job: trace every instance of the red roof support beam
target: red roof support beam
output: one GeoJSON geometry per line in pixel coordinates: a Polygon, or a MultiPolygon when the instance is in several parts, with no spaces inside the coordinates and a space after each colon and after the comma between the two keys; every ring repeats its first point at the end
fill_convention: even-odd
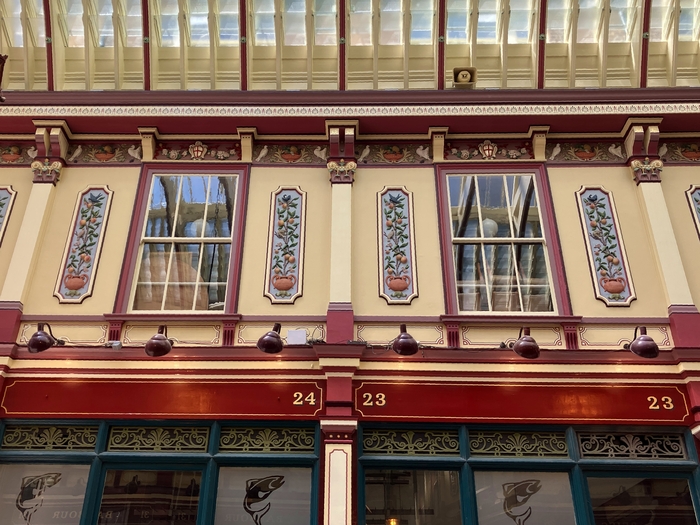
{"type": "Polygon", "coordinates": [[[445,87],[445,51],[446,29],[446,0],[438,0],[438,21],[437,56],[437,88],[442,91],[445,87]]]}
{"type": "Polygon", "coordinates": [[[50,0],[43,0],[45,32],[46,39],[47,83],[47,91],[55,91],[54,77],[53,56],[52,33],[51,15],[50,4],[50,0]]]}
{"type": "Polygon", "coordinates": [[[545,71],[546,41],[546,26],[547,4],[547,0],[540,0],[538,30],[536,36],[538,38],[537,65],[537,89],[544,89],[545,71]]]}
{"type": "Polygon", "coordinates": [[[641,47],[640,68],[639,72],[640,76],[639,83],[639,87],[643,88],[647,87],[648,62],[649,54],[650,30],[650,24],[652,1],[650,0],[644,0],[642,15],[642,30],[641,47]]]}
{"type": "Polygon", "coordinates": [[[240,36],[239,50],[240,54],[240,90],[245,91],[247,90],[247,44],[248,40],[247,35],[247,13],[246,0],[239,0],[239,14],[240,36]]]}
{"type": "Polygon", "coordinates": [[[143,41],[143,74],[144,90],[148,91],[151,90],[151,78],[150,55],[150,17],[148,0],[142,0],[141,7],[142,5],[142,19],[143,41]]]}

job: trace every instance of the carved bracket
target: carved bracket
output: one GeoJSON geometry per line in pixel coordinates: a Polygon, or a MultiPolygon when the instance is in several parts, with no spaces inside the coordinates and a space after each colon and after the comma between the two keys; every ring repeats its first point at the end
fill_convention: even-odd
{"type": "Polygon", "coordinates": [[[650,157],[646,157],[642,160],[636,158],[630,161],[630,167],[634,173],[635,182],[637,185],[643,182],[661,182],[660,174],[663,169],[663,162],[659,159],[650,160],[650,157]]]}
{"type": "Polygon", "coordinates": [[[30,165],[32,170],[34,183],[50,183],[55,185],[58,181],[60,177],[62,169],[64,165],[62,159],[58,158],[50,159],[46,157],[43,161],[39,160],[34,160],[30,165]]]}

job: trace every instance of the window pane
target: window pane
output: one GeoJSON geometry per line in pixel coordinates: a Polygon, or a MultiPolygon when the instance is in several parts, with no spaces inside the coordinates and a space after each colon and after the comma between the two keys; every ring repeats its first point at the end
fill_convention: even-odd
{"type": "Polygon", "coordinates": [[[506,193],[508,192],[504,184],[507,182],[509,187],[513,185],[513,177],[489,176],[479,176],[477,179],[484,237],[512,237],[506,193]]]}
{"type": "Polygon", "coordinates": [[[602,0],[579,0],[579,12],[577,30],[577,43],[593,43],[598,41],[598,36],[602,13],[602,0]]]}
{"type": "Polygon", "coordinates": [[[180,47],[180,32],[178,22],[179,9],[177,0],[160,0],[160,9],[161,15],[160,19],[161,27],[161,46],[166,47],[180,47]]]}
{"type": "Polygon", "coordinates": [[[678,37],[680,41],[691,41],[695,38],[696,30],[700,16],[700,7],[695,0],[680,0],[680,13],[678,23],[678,37]]]}
{"type": "Polygon", "coordinates": [[[635,13],[636,2],[633,0],[610,0],[610,9],[611,7],[609,26],[609,42],[629,42],[635,13]]]}
{"type": "Polygon", "coordinates": [[[222,467],[219,472],[218,491],[217,495],[215,525],[255,523],[292,525],[309,525],[311,510],[311,468],[252,468],[222,467]]]}
{"type": "Polygon", "coordinates": [[[447,5],[446,44],[467,44],[469,36],[468,18],[469,12],[468,0],[447,0],[447,5]]]}
{"type": "Polygon", "coordinates": [[[469,176],[455,176],[448,178],[451,215],[453,230],[453,235],[455,238],[474,237],[481,237],[481,224],[479,220],[476,198],[476,181],[475,177],[469,176]]]}
{"type": "Polygon", "coordinates": [[[3,0],[4,7],[6,15],[3,20],[9,34],[10,41],[10,45],[14,47],[23,47],[23,35],[21,21],[21,4],[20,0],[3,0]]]}
{"type": "Polygon", "coordinates": [[[528,43],[530,40],[530,28],[533,20],[534,10],[532,9],[531,0],[510,0],[510,15],[508,31],[508,43],[528,43]]]}
{"type": "Polygon", "coordinates": [[[276,41],[274,16],[275,12],[273,0],[254,0],[255,43],[256,45],[265,46],[274,46],[276,41]]]}
{"type": "Polygon", "coordinates": [[[399,45],[403,43],[403,16],[401,4],[402,0],[380,0],[380,28],[379,45],[399,45]]]}
{"type": "Polygon", "coordinates": [[[314,14],[315,34],[315,45],[336,45],[336,4],[335,0],[315,0],[314,14]]]}
{"type": "Polygon", "coordinates": [[[486,289],[483,257],[481,245],[458,244],[454,246],[454,252],[458,301],[459,309],[463,311],[489,311],[488,299],[486,289]]]}
{"type": "Polygon", "coordinates": [[[649,29],[651,41],[661,41],[665,40],[670,20],[670,9],[673,3],[669,0],[652,0],[651,6],[650,29],[649,29]]]}
{"type": "Polygon", "coordinates": [[[600,478],[588,478],[588,485],[596,525],[617,523],[642,524],[652,524],[697,525],[688,482],[684,479],[616,478],[600,478]]]}
{"type": "Polygon", "coordinates": [[[354,46],[368,46],[372,45],[372,4],[371,0],[351,0],[350,5],[350,27],[351,33],[350,40],[350,44],[354,46]]]}
{"type": "Polygon", "coordinates": [[[553,305],[551,296],[544,249],[543,244],[516,244],[515,248],[518,276],[520,281],[523,306],[523,311],[553,311],[553,305]]]}
{"type": "Polygon", "coordinates": [[[383,525],[391,523],[403,525],[461,525],[461,515],[458,471],[403,470],[365,470],[365,512],[367,525],[383,525]]]}
{"type": "Polygon", "coordinates": [[[209,46],[210,40],[209,36],[208,15],[208,5],[207,0],[189,0],[190,24],[190,35],[191,45],[195,47],[205,47],[209,46]]]}
{"type": "Polygon", "coordinates": [[[27,8],[28,6],[29,23],[31,24],[34,35],[36,35],[36,40],[35,45],[38,47],[45,47],[46,44],[45,39],[45,26],[44,17],[43,0],[34,0],[34,2],[28,2],[27,8]]]}
{"type": "Polygon", "coordinates": [[[531,176],[513,176],[509,178],[508,184],[511,189],[511,215],[515,237],[524,238],[542,238],[542,231],[540,222],[539,211],[534,186],[534,178],[531,176]]]}
{"type": "Polygon", "coordinates": [[[65,523],[78,523],[80,519],[90,467],[85,465],[35,464],[6,464],[0,466],[0,515],[3,523],[24,525],[28,523],[40,525],[56,522],[55,515],[66,516],[65,523]]]}
{"type": "Polygon", "coordinates": [[[209,188],[210,177],[206,176],[188,176],[181,177],[182,181],[178,205],[177,218],[174,230],[176,237],[201,237],[203,228],[207,197],[209,188]]]}
{"type": "Polygon", "coordinates": [[[239,4],[238,0],[219,0],[219,43],[223,46],[238,46],[240,37],[239,22],[239,4]]]}
{"type": "Polygon", "coordinates": [[[145,237],[168,237],[172,236],[174,222],[175,210],[180,183],[180,177],[166,176],[156,176],[154,179],[150,203],[148,213],[145,237]]]}
{"type": "Polygon", "coordinates": [[[513,259],[513,245],[509,244],[503,245],[484,245],[484,254],[486,263],[487,277],[491,299],[491,311],[521,311],[518,289],[518,283],[515,274],[515,267],[513,259]]]}
{"type": "Polygon", "coordinates": [[[568,42],[570,17],[571,11],[569,0],[548,0],[547,7],[547,43],[559,43],[568,42]]]}
{"type": "Polygon", "coordinates": [[[236,177],[227,176],[211,177],[206,215],[206,229],[202,232],[205,237],[230,238],[232,234],[232,228],[235,198],[236,194],[236,177]]]}
{"type": "MultiPolygon", "coordinates": [[[[573,505],[568,473],[555,472],[523,472],[478,471],[474,472],[477,500],[479,525],[508,525],[530,523],[541,525],[575,525],[573,505]]],[[[611,521],[610,524],[621,522],[611,521]]]]}
{"type": "Polygon", "coordinates": [[[415,45],[432,45],[433,41],[433,30],[434,6],[432,0],[410,0],[411,11],[411,23],[410,44],[415,45]]]}
{"type": "Polygon", "coordinates": [[[97,525],[119,524],[124,525],[139,525],[145,523],[166,523],[174,525],[195,525],[197,517],[202,472],[177,471],[122,470],[107,470],[97,525]]]}
{"type": "Polygon", "coordinates": [[[126,5],[126,16],[125,20],[127,37],[126,42],[126,47],[142,47],[142,21],[141,0],[127,0],[126,5]]]}
{"type": "Polygon", "coordinates": [[[479,0],[479,10],[477,26],[477,43],[497,43],[499,39],[497,34],[498,18],[498,0],[479,0]]]}
{"type": "Polygon", "coordinates": [[[288,46],[306,46],[306,4],[305,0],[284,0],[285,4],[284,23],[284,44],[288,46]]]}
{"type": "Polygon", "coordinates": [[[68,47],[84,47],[84,38],[83,11],[82,0],[66,0],[66,23],[68,34],[68,47]]]}

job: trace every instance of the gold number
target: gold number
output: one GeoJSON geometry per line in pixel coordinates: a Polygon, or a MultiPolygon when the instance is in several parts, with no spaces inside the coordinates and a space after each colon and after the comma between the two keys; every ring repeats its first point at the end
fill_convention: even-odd
{"type": "Polygon", "coordinates": [[[305,402],[310,405],[315,405],[316,403],[315,396],[313,392],[310,392],[305,398],[305,402]]]}
{"type": "Polygon", "coordinates": [[[312,406],[316,404],[315,394],[312,392],[305,396],[302,392],[296,392],[293,394],[294,398],[293,405],[303,405],[307,404],[312,406]]]}
{"type": "Polygon", "coordinates": [[[303,405],[304,401],[303,400],[303,394],[300,392],[296,392],[293,394],[294,398],[293,405],[303,405]]]}
{"type": "Polygon", "coordinates": [[[662,408],[665,410],[674,410],[674,404],[672,398],[668,396],[661,397],[662,406],[659,405],[657,397],[653,396],[649,396],[646,400],[650,402],[649,409],[652,410],[659,410],[662,408]]]}
{"type": "Polygon", "coordinates": [[[378,393],[374,395],[370,393],[363,393],[363,401],[362,406],[386,406],[386,395],[383,393],[378,393]]]}

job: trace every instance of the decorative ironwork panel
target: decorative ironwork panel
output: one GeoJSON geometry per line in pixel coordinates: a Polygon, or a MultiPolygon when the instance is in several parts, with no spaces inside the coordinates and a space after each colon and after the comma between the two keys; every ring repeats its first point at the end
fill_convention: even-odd
{"type": "Polygon", "coordinates": [[[410,304],[413,299],[418,296],[418,292],[416,279],[414,218],[413,211],[413,194],[404,187],[386,187],[377,194],[378,206],[378,231],[380,252],[379,257],[379,294],[390,304],[410,304]]]}
{"type": "Polygon", "coordinates": [[[298,187],[280,187],[272,195],[268,248],[267,264],[264,293],[273,304],[293,304],[296,299],[303,295],[303,269],[305,229],[306,193],[298,187]]]}
{"type": "Polygon", "coordinates": [[[111,427],[107,450],[112,451],[143,451],[166,452],[206,452],[208,448],[210,432],[209,427],[111,427]]]}
{"type": "Polygon", "coordinates": [[[95,186],[86,188],[78,196],[72,228],[61,266],[61,270],[54,294],[58,298],[60,303],[80,303],[91,295],[94,284],[98,261],[104,237],[113,192],[106,186],[95,186]]]}
{"type": "Polygon", "coordinates": [[[513,457],[568,457],[568,449],[564,432],[470,432],[470,452],[472,456],[513,457]]]}
{"type": "Polygon", "coordinates": [[[592,187],[582,187],[576,194],[585,238],[585,242],[590,264],[596,298],[602,301],[608,306],[629,306],[632,301],[636,299],[622,238],[618,227],[619,221],[617,217],[612,194],[599,185],[592,187]]]}
{"type": "Polygon", "coordinates": [[[686,459],[687,455],[682,435],[676,434],[665,435],[647,434],[634,434],[614,433],[600,434],[578,433],[580,453],[582,458],[597,459],[603,458],[616,459],[659,459],[663,460],[686,459]]]}
{"type": "Polygon", "coordinates": [[[394,430],[366,430],[363,437],[363,454],[413,455],[460,455],[460,449],[458,432],[454,430],[440,431],[416,431],[394,430]]]}
{"type": "Polygon", "coordinates": [[[17,192],[13,190],[11,186],[0,187],[0,245],[2,241],[6,227],[17,192]]]}
{"type": "Polygon", "coordinates": [[[94,450],[98,433],[98,427],[64,426],[38,426],[8,425],[5,429],[2,444],[2,449],[29,450],[94,450]]]}
{"type": "Polygon", "coordinates": [[[222,452],[249,453],[313,453],[315,445],[315,431],[311,428],[222,428],[219,449],[222,452]]]}

